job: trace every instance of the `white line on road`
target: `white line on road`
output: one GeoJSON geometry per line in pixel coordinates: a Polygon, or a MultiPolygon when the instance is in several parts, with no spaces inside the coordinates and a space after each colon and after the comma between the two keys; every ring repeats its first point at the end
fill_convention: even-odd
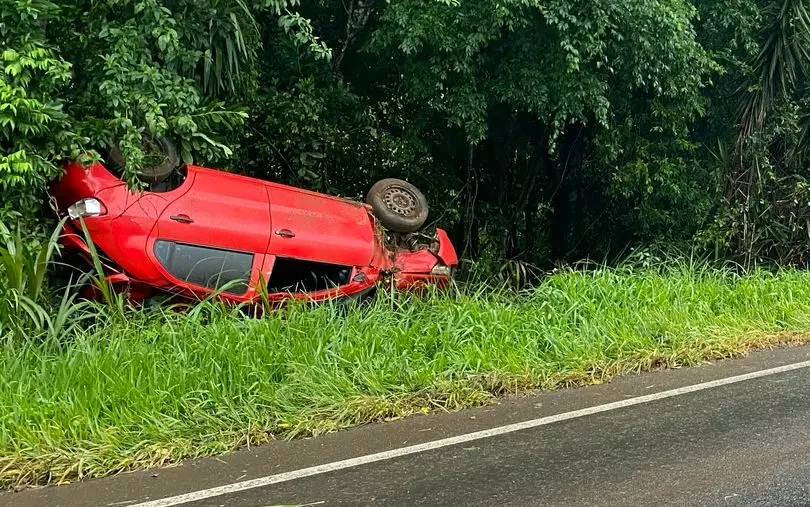
{"type": "Polygon", "coordinates": [[[170,507],[233,493],[346,469],[368,464],[507,434],[573,419],[705,390],[809,367],[810,361],[805,361],[773,368],[655,393],[522,422],[470,433],[353,458],[258,478],[197,491],[133,505],[130,507],[170,507]]]}

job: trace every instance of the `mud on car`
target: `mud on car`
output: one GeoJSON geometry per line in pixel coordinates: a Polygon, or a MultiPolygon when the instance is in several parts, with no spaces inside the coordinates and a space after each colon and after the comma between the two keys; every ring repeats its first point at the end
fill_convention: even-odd
{"type": "Polygon", "coordinates": [[[181,165],[175,149],[167,139],[150,140],[150,148],[160,154],[158,162],[144,168],[140,177],[150,185],[147,191],[132,191],[118,175],[126,163],[117,147],[111,148],[103,163],[67,163],[63,177],[50,187],[60,215],[68,220],[60,241],[74,264],[90,264],[90,249],[82,229],[82,222],[104,266],[106,281],[136,302],[155,295],[168,293],[201,299],[215,293],[219,299],[234,303],[255,302],[263,295],[274,302],[292,298],[318,300],[366,295],[382,284],[405,290],[447,286],[459,261],[446,232],[439,228],[429,232],[423,229],[429,212],[425,196],[414,186],[399,179],[386,179],[374,184],[363,203],[194,165],[181,165]]]}

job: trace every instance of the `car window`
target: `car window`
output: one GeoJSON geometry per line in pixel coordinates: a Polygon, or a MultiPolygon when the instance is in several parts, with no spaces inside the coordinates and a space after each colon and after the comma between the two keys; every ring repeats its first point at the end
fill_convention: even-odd
{"type": "Polygon", "coordinates": [[[341,286],[348,283],[352,270],[350,266],[339,265],[279,257],[274,264],[270,279],[267,284],[269,293],[281,293],[286,292],[293,293],[314,292],[341,286]]]}
{"type": "Polygon", "coordinates": [[[154,246],[154,253],[161,264],[175,277],[194,284],[216,290],[222,289],[229,294],[242,295],[247,291],[253,260],[253,255],[249,253],[193,245],[163,240],[157,240],[154,246]]]}

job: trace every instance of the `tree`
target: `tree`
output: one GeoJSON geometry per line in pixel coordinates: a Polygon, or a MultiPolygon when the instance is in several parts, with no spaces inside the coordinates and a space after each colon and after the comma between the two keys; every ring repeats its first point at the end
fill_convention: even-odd
{"type": "Polygon", "coordinates": [[[805,135],[809,111],[805,97],[808,65],[810,61],[810,14],[804,0],[781,0],[762,4],[749,65],[741,68],[737,75],[738,86],[736,96],[739,104],[738,130],[733,141],[733,150],[724,162],[727,174],[723,207],[713,230],[715,243],[747,264],[768,260],[789,263],[803,264],[807,262],[806,232],[810,226],[810,213],[805,211],[810,199],[805,161],[808,148],[805,135]]]}
{"type": "Polygon", "coordinates": [[[198,158],[212,164],[232,156],[235,137],[225,138],[243,124],[246,116],[243,106],[256,89],[256,58],[261,44],[255,14],[268,9],[285,22],[289,32],[298,42],[311,40],[304,22],[292,13],[280,14],[289,5],[283,0],[266,0],[249,5],[245,0],[1,0],[0,5],[0,34],[3,50],[0,66],[0,130],[0,187],[3,191],[0,219],[24,209],[31,213],[38,208],[33,204],[42,200],[45,183],[58,175],[60,163],[67,158],[99,156],[96,151],[117,142],[128,163],[124,175],[133,185],[144,156],[142,144],[143,137],[168,135],[175,140],[186,163],[198,158]]]}
{"type": "MultiPolygon", "coordinates": [[[[692,23],[696,10],[687,2],[590,1],[504,2],[425,3],[406,0],[390,4],[382,13],[368,47],[380,64],[389,96],[402,96],[408,108],[460,132],[451,146],[445,134],[432,149],[452,159],[446,162],[464,182],[467,194],[466,243],[473,244],[485,234],[500,241],[499,249],[509,257],[537,251],[544,213],[550,213],[550,251],[555,260],[573,256],[575,233],[584,226],[584,202],[592,198],[583,187],[583,167],[597,162],[621,147],[605,145],[614,130],[627,126],[653,144],[687,139],[687,128],[701,108],[701,91],[714,64],[697,41],[692,23]],[[481,220],[480,206],[492,205],[501,216],[489,223],[481,220]],[[478,239],[468,237],[478,230],[478,239]]],[[[628,164],[612,169],[625,170],[628,164]]]]}
{"type": "Polygon", "coordinates": [[[332,0],[300,4],[294,0],[0,0],[0,35],[3,45],[0,80],[0,219],[23,211],[35,217],[46,183],[57,176],[63,159],[96,156],[113,141],[120,143],[128,162],[125,176],[135,185],[144,136],[170,135],[181,148],[183,159],[358,198],[376,179],[393,176],[408,179],[423,188],[432,202],[433,220],[448,228],[463,251],[490,272],[506,261],[529,264],[616,257],[634,245],[699,240],[723,254],[804,262],[803,231],[810,230],[810,216],[801,208],[810,198],[805,165],[810,114],[804,93],[809,20],[803,0],[484,0],[423,2],[414,0],[332,0]]]}
{"type": "Polygon", "coordinates": [[[19,219],[21,210],[38,210],[38,190],[59,172],[55,162],[61,158],[78,155],[83,139],[73,131],[61,95],[67,90],[71,75],[71,66],[45,39],[45,27],[59,14],[58,6],[45,0],[1,0],[0,5],[0,45],[3,49],[0,59],[0,193],[0,218],[19,219]]]}

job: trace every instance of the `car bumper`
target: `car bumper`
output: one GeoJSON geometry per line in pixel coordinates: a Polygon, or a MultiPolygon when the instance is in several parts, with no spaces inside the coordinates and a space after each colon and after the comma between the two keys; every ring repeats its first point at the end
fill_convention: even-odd
{"type": "MultiPolygon", "coordinates": [[[[108,262],[100,261],[104,272],[104,282],[116,292],[126,293],[127,297],[130,301],[141,301],[153,293],[153,289],[150,285],[131,278],[117,267],[112,265],[108,262]]],[[[62,233],[59,238],[59,242],[65,252],[81,258],[89,270],[94,270],[92,252],[80,230],[72,222],[68,221],[64,225],[62,233]]],[[[82,296],[88,299],[98,300],[102,297],[101,290],[92,284],[82,291],[82,296]]]]}
{"type": "Polygon", "coordinates": [[[423,292],[432,288],[439,290],[446,290],[450,284],[451,280],[451,276],[438,275],[419,273],[398,273],[393,276],[393,285],[397,290],[405,292],[423,292]]]}
{"type": "Polygon", "coordinates": [[[458,265],[458,259],[457,254],[446,232],[440,228],[436,230],[436,242],[432,248],[415,251],[401,251],[397,253],[391,271],[394,287],[402,290],[423,289],[429,286],[435,286],[440,289],[447,288],[452,278],[452,273],[458,265]]]}

